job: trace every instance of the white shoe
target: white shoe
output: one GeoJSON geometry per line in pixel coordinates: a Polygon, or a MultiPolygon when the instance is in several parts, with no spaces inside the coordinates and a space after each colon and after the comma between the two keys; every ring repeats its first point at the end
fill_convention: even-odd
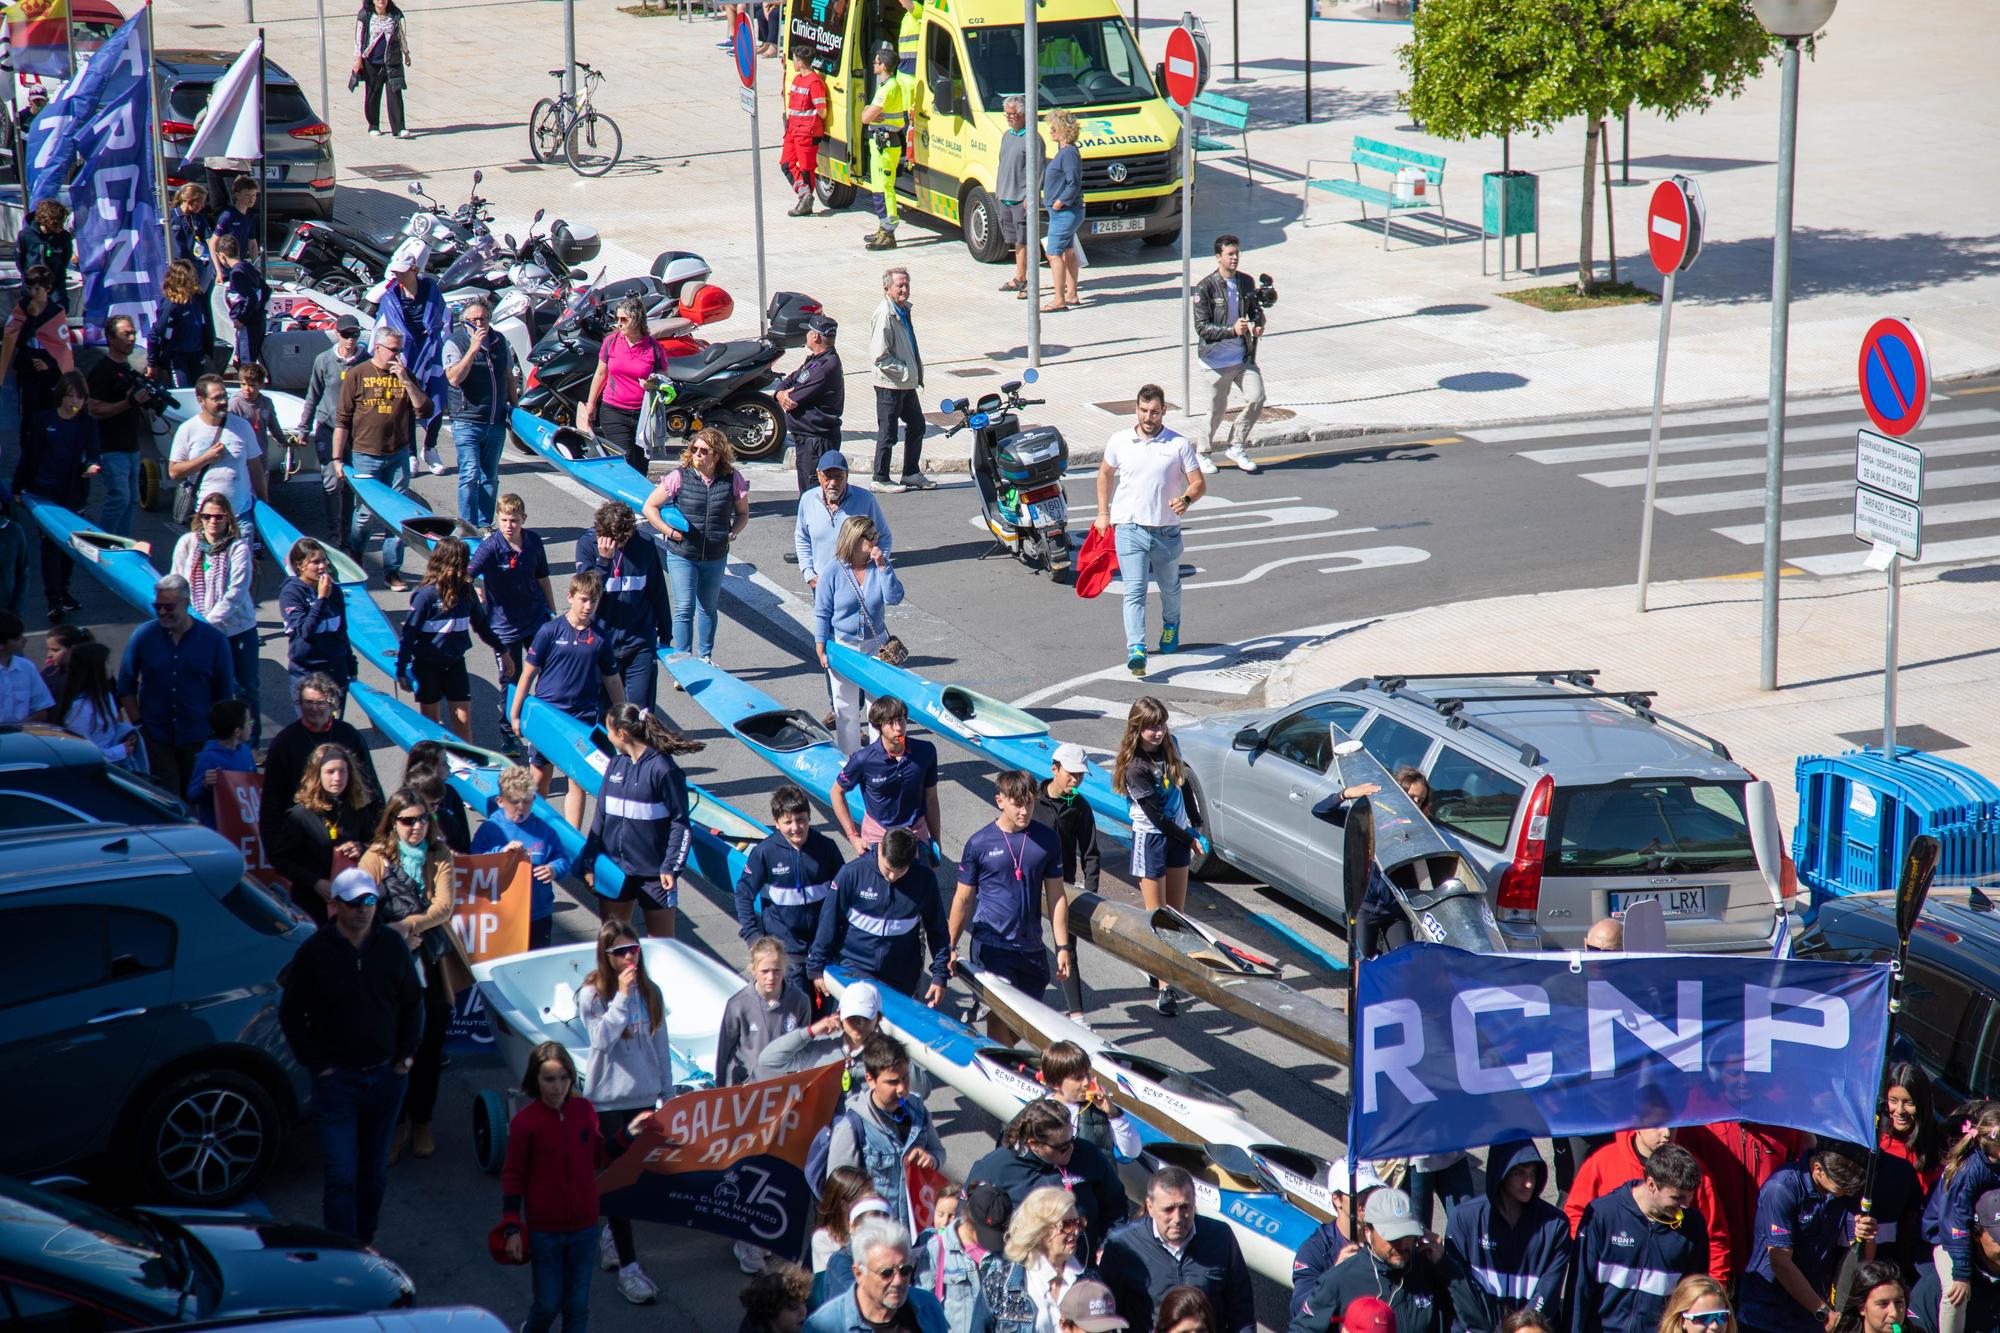
{"type": "Polygon", "coordinates": [[[401,139],[412,139],[415,137],[414,132],[407,129],[396,131],[394,137],[401,139]]]}
{"type": "Polygon", "coordinates": [[[639,1305],[651,1303],[657,1299],[658,1289],[636,1262],[619,1268],[616,1281],[619,1292],[631,1303],[639,1305]]]}
{"type": "Polygon", "coordinates": [[[1259,466],[1248,457],[1246,449],[1241,444],[1227,450],[1225,457],[1236,465],[1243,472],[1247,474],[1254,474],[1259,471],[1259,466]]]}
{"type": "Polygon", "coordinates": [[[383,133],[379,128],[370,128],[367,133],[372,137],[382,137],[383,133]]]}
{"type": "Polygon", "coordinates": [[[742,1273],[753,1275],[763,1271],[769,1253],[760,1247],[743,1242],[736,1242],[732,1247],[742,1273]]]}
{"type": "Polygon", "coordinates": [[[598,1252],[601,1271],[616,1272],[620,1266],[615,1243],[608,1224],[600,1228],[598,1252]]]}
{"type": "Polygon", "coordinates": [[[445,475],[449,469],[436,448],[424,449],[424,465],[432,475],[445,475]]]}
{"type": "Polygon", "coordinates": [[[1207,453],[1203,452],[1197,455],[1201,472],[1206,475],[1216,474],[1217,468],[1207,453]]]}

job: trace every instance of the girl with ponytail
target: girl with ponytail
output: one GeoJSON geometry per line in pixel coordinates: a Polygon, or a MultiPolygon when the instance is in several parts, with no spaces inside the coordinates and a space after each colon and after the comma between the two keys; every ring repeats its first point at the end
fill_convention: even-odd
{"type": "Polygon", "coordinates": [[[672,755],[699,751],[704,745],[677,734],[649,710],[627,702],[613,707],[603,716],[604,728],[616,752],[606,769],[593,823],[579,865],[591,867],[600,853],[609,857],[627,877],[624,896],[603,899],[603,914],[607,920],[630,922],[635,905],[642,906],[648,935],[669,939],[675,934],[679,878],[686,863],[691,835],[687,781],[672,755]]]}

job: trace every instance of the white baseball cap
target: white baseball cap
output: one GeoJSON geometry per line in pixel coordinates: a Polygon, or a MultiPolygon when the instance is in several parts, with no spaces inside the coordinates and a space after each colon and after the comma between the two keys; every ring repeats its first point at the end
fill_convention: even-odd
{"type": "Polygon", "coordinates": [[[879,990],[874,984],[866,981],[856,981],[847,986],[841,997],[838,1011],[840,1019],[859,1018],[878,1020],[881,1014],[881,1002],[879,990]]]}
{"type": "Polygon", "coordinates": [[[333,898],[346,902],[354,902],[368,895],[380,896],[381,892],[379,884],[374,878],[357,867],[341,871],[332,881],[331,894],[333,898]]]}
{"type": "Polygon", "coordinates": [[[1068,772],[1081,774],[1087,771],[1086,753],[1081,745],[1073,742],[1060,744],[1054,751],[1054,762],[1068,772]]]}

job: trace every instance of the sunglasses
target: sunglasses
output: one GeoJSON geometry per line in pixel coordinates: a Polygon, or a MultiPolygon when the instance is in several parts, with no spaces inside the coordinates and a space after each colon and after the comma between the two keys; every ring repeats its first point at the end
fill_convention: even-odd
{"type": "Polygon", "coordinates": [[[182,609],[183,603],[170,602],[164,603],[155,602],[152,609],[161,614],[174,613],[182,609]]]}
{"type": "Polygon", "coordinates": [[[372,907],[377,905],[380,899],[374,894],[365,894],[358,898],[340,900],[342,905],[352,907],[372,907]]]}
{"type": "Polygon", "coordinates": [[[1072,1215],[1063,1218],[1057,1225],[1059,1230],[1066,1234],[1079,1232],[1084,1229],[1084,1224],[1080,1216],[1072,1215]]]}
{"type": "Polygon", "coordinates": [[[1681,1317],[1686,1322],[1708,1329],[1718,1329],[1726,1326],[1731,1317],[1730,1312],[1726,1309],[1699,1313],[1683,1311],[1681,1317]]]}
{"type": "Polygon", "coordinates": [[[489,326],[490,320],[484,319],[465,318],[462,322],[469,328],[479,328],[489,326]]]}
{"type": "Polygon", "coordinates": [[[615,946],[608,950],[609,956],[615,959],[622,959],[640,954],[642,948],[638,943],[615,946]]]}
{"type": "Polygon", "coordinates": [[[913,1264],[903,1264],[901,1265],[872,1270],[877,1278],[886,1281],[893,1280],[900,1276],[905,1282],[910,1281],[914,1279],[915,1268],[913,1264]]]}
{"type": "Polygon", "coordinates": [[[204,512],[199,516],[203,522],[227,522],[231,516],[228,512],[204,512]]]}
{"type": "Polygon", "coordinates": [[[395,823],[401,827],[415,827],[429,824],[432,818],[428,813],[411,816],[397,816],[395,823]]]}
{"type": "Polygon", "coordinates": [[[1073,1151],[1075,1141],[1073,1137],[1057,1143],[1042,1141],[1039,1146],[1053,1153],[1062,1154],[1073,1151]]]}

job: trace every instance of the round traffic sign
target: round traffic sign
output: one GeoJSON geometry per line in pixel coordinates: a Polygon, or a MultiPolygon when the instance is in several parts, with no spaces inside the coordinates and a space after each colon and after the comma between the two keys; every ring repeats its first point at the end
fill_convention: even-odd
{"type": "Polygon", "coordinates": [[[1903,437],[1916,429],[1924,419],[1930,402],[1931,368],[1924,342],[1908,321],[1893,316],[1878,319],[1868,330],[1861,344],[1858,377],[1863,406],[1874,426],[1886,436],[1903,437]]]}
{"type": "Polygon", "coordinates": [[[1684,270],[1692,263],[1699,246],[1699,217],[1698,206],[1686,186],[1692,184],[1680,176],[1658,182],[1652,194],[1647,207],[1647,240],[1650,258],[1658,271],[1664,275],[1684,270]]]}
{"type": "Polygon", "coordinates": [[[1202,82],[1201,55],[1192,32],[1186,27],[1177,27],[1170,32],[1167,40],[1164,65],[1166,89],[1171,100],[1180,107],[1186,108],[1199,93],[1202,82]]]}
{"type": "Polygon", "coordinates": [[[746,88],[754,87],[757,57],[752,27],[744,10],[738,10],[730,35],[736,67],[742,84],[746,88]]]}

